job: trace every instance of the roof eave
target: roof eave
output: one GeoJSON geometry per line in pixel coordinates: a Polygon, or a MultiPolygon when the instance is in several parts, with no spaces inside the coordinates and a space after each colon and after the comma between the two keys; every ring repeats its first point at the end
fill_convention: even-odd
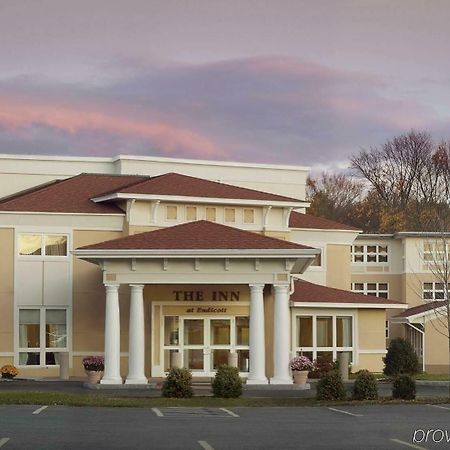
{"type": "Polygon", "coordinates": [[[331,308],[359,308],[375,309],[373,308],[382,309],[404,309],[408,307],[408,305],[399,303],[392,304],[380,303],[368,303],[336,302],[307,302],[291,300],[291,305],[295,307],[308,307],[331,308]]]}

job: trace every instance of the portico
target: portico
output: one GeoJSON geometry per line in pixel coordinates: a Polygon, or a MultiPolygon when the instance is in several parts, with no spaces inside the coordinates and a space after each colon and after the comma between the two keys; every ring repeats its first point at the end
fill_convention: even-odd
{"type": "Polygon", "coordinates": [[[267,373],[266,328],[273,329],[273,375],[270,379],[270,384],[290,384],[292,379],[289,370],[290,344],[290,320],[289,301],[291,274],[303,272],[317,253],[315,249],[203,221],[126,237],[76,250],[74,255],[99,265],[102,269],[106,297],[105,312],[105,370],[102,384],[121,384],[123,380],[120,371],[120,352],[127,349],[120,349],[120,317],[119,286],[127,284],[130,295],[128,358],[128,372],[125,378],[125,384],[146,384],[148,376],[162,376],[169,367],[163,351],[182,352],[183,365],[196,368],[203,368],[203,373],[214,372],[214,366],[224,359],[227,352],[241,352],[238,356],[248,355],[248,371],[240,371],[249,384],[265,384],[269,383],[267,373]],[[196,248],[183,248],[183,242],[178,241],[174,248],[154,249],[158,242],[166,241],[175,228],[184,228],[184,236],[195,237],[196,248]],[[152,340],[145,342],[144,304],[147,300],[152,303],[152,340]],[[164,339],[164,317],[172,317],[179,324],[172,329],[172,335],[180,337],[168,343],[164,339]],[[151,373],[145,373],[145,346],[152,345],[151,373]],[[268,317],[265,312],[266,302],[273,302],[273,317],[268,317]],[[151,293],[154,286],[166,286],[160,295],[151,293]],[[227,242],[226,248],[214,248],[222,241],[227,242]],[[147,286],[150,297],[154,294],[157,298],[146,298],[147,286]],[[267,328],[266,320],[274,321],[267,328]],[[238,292],[232,286],[239,286],[238,292]],[[195,289],[185,288],[194,285],[195,289]],[[231,287],[224,291],[223,286],[231,287]]]}

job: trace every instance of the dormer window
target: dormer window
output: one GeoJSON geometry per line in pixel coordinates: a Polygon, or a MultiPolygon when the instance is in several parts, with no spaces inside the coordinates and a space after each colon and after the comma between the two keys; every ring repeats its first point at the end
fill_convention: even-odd
{"type": "Polygon", "coordinates": [[[244,209],[244,223],[247,224],[253,224],[254,222],[254,209],[244,209]]]}
{"type": "Polygon", "coordinates": [[[206,207],[205,210],[205,216],[206,220],[215,222],[216,220],[216,208],[210,207],[206,207]]]}

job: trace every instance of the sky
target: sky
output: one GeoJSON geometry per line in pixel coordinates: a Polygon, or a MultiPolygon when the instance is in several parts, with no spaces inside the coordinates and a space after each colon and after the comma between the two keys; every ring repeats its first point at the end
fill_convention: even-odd
{"type": "Polygon", "coordinates": [[[306,165],[317,171],[343,169],[349,165],[349,157],[363,149],[379,146],[389,138],[412,129],[429,131],[436,140],[450,139],[450,2],[446,0],[270,0],[0,0],[0,153],[108,156],[123,154],[306,165]]]}

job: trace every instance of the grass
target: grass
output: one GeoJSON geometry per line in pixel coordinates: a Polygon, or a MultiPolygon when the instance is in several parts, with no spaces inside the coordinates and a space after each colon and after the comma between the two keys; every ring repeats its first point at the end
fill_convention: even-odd
{"type": "Polygon", "coordinates": [[[57,392],[35,392],[9,391],[0,393],[0,404],[7,405],[57,405],[103,407],[140,407],[144,408],[155,407],[178,407],[182,406],[189,407],[294,407],[344,405],[391,404],[401,404],[448,403],[448,398],[419,399],[414,401],[404,401],[385,398],[374,401],[350,401],[321,402],[310,398],[249,398],[225,399],[210,397],[194,397],[190,399],[183,399],[140,397],[118,397],[102,395],[73,394],[57,392]]]}

